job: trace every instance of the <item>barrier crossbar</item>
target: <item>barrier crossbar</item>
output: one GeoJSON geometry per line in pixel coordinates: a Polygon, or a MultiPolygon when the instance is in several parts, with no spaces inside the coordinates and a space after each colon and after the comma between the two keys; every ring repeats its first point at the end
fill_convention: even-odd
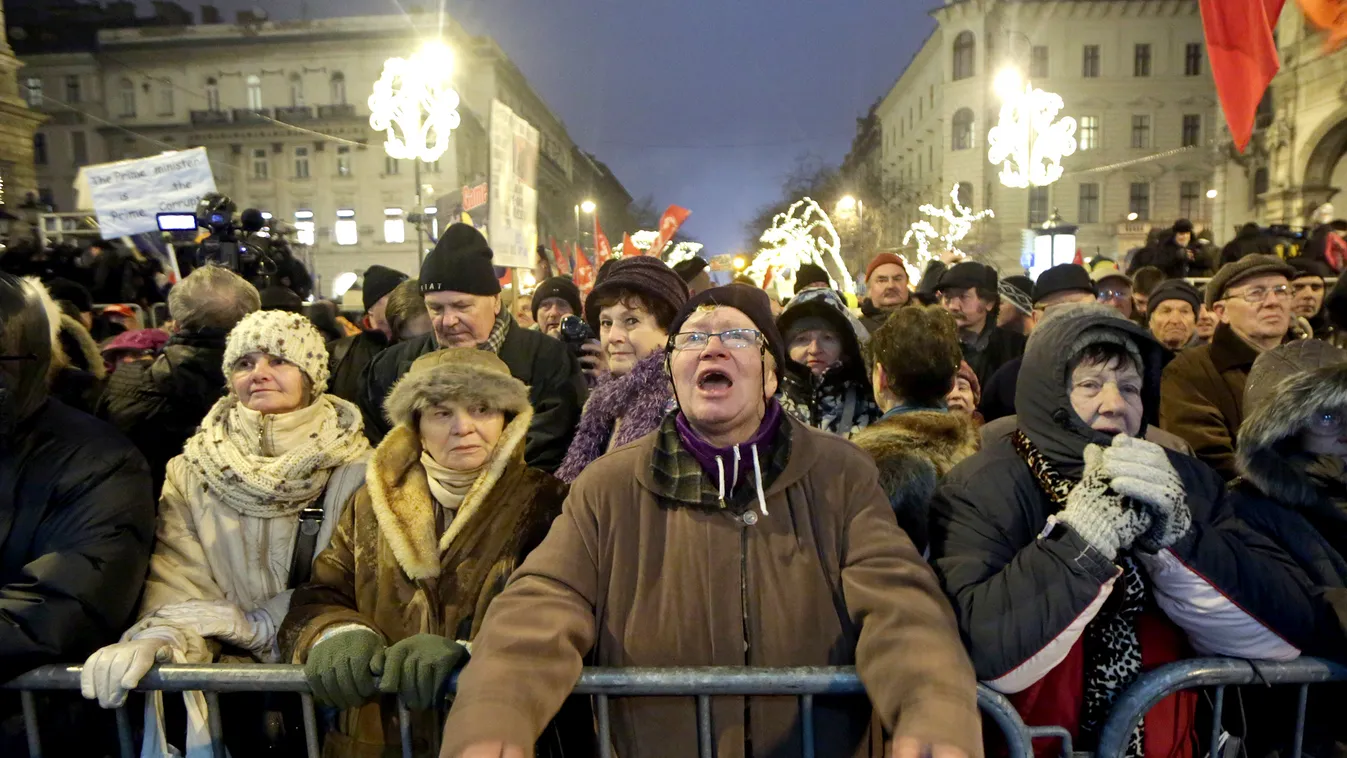
{"type": "MultiPolygon", "coordinates": [[[[610,698],[639,697],[690,697],[696,699],[699,754],[704,758],[712,757],[714,732],[711,722],[711,698],[726,696],[796,696],[800,702],[804,758],[815,756],[813,709],[816,696],[862,695],[866,693],[853,667],[760,668],[710,667],[702,668],[585,668],[573,694],[593,696],[601,756],[611,757],[610,698]]],[[[295,693],[301,696],[307,756],[319,758],[319,738],[314,705],[302,666],[284,665],[215,664],[211,665],[161,665],[150,671],[141,681],[138,691],[205,691],[210,709],[209,730],[219,756],[223,756],[223,732],[216,700],[218,693],[261,692],[295,693]]],[[[1006,698],[982,686],[978,687],[978,708],[1002,732],[1009,757],[1033,758],[1032,739],[1062,738],[1064,755],[1071,754],[1071,736],[1061,727],[1027,727],[1006,698]]],[[[30,758],[43,757],[33,692],[79,689],[80,666],[55,666],[37,668],[2,686],[20,692],[30,758]]],[[[129,718],[123,706],[116,713],[120,751],[123,758],[134,758],[136,752],[129,718]]],[[[399,700],[403,758],[412,757],[411,722],[407,707],[399,700]]]]}
{"type": "Polygon", "coordinates": [[[1130,735],[1149,711],[1166,697],[1183,690],[1214,687],[1211,745],[1218,745],[1222,730],[1225,687],[1245,685],[1298,685],[1298,699],[1293,751],[1294,758],[1299,758],[1302,752],[1309,686],[1318,683],[1347,681],[1347,667],[1322,659],[1303,657],[1286,663],[1223,658],[1192,659],[1169,664],[1142,675],[1119,697],[1101,730],[1097,753],[1098,758],[1120,758],[1125,755],[1130,735]]]}

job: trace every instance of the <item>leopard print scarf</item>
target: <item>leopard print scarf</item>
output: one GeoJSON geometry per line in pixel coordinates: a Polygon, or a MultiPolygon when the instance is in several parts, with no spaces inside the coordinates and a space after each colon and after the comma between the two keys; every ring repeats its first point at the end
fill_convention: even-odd
{"type": "MultiPolygon", "coordinates": [[[[1130,556],[1120,556],[1123,572],[1119,583],[1094,620],[1087,625],[1082,638],[1084,661],[1084,699],[1077,738],[1078,749],[1093,750],[1097,743],[1100,730],[1117,698],[1141,673],[1141,649],[1137,629],[1137,621],[1147,602],[1148,590],[1144,574],[1130,556]]],[[[1022,431],[1016,430],[1011,439],[1016,451],[1029,467],[1039,487],[1049,498],[1057,511],[1065,507],[1068,495],[1077,483],[1061,476],[1022,431]]],[[[1144,720],[1131,735],[1127,751],[1128,758],[1144,758],[1144,720]]]]}

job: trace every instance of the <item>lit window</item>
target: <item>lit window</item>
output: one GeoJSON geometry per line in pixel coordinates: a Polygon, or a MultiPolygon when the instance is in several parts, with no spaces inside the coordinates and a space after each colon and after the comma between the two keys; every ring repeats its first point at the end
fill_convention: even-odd
{"type": "Polygon", "coordinates": [[[1100,144],[1099,140],[1100,120],[1097,116],[1083,116],[1079,118],[1078,139],[1079,149],[1083,151],[1097,149],[1100,144]]]}
{"type": "Polygon", "coordinates": [[[405,230],[405,225],[402,215],[402,209],[398,208],[385,208],[384,237],[386,243],[404,243],[406,239],[405,230]]]}
{"type": "Polygon", "coordinates": [[[26,95],[27,103],[32,107],[36,107],[41,105],[44,98],[43,93],[43,80],[39,77],[30,77],[25,80],[26,95]]]}
{"type": "Polygon", "coordinates": [[[314,212],[307,210],[302,210],[295,213],[296,239],[300,244],[313,245],[315,240],[315,223],[313,220],[314,212]]]}
{"type": "Polygon", "coordinates": [[[336,245],[349,246],[358,244],[358,228],[354,210],[348,209],[337,210],[337,220],[333,230],[336,245]]]}

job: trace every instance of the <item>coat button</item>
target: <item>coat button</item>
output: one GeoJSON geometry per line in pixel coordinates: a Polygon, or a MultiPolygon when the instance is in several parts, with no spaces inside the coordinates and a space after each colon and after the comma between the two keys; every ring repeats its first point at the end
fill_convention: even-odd
{"type": "Polygon", "coordinates": [[[742,517],[743,523],[748,526],[753,526],[758,522],[759,516],[757,512],[751,510],[744,513],[742,517]]]}

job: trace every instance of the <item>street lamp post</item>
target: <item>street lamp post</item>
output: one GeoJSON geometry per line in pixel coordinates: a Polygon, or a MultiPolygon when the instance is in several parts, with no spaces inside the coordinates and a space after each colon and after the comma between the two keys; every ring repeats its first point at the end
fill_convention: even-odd
{"type": "Polygon", "coordinates": [[[595,212],[597,207],[594,201],[589,199],[584,199],[581,203],[574,205],[575,213],[576,243],[582,246],[582,233],[580,219],[581,211],[590,216],[595,212]]]}

